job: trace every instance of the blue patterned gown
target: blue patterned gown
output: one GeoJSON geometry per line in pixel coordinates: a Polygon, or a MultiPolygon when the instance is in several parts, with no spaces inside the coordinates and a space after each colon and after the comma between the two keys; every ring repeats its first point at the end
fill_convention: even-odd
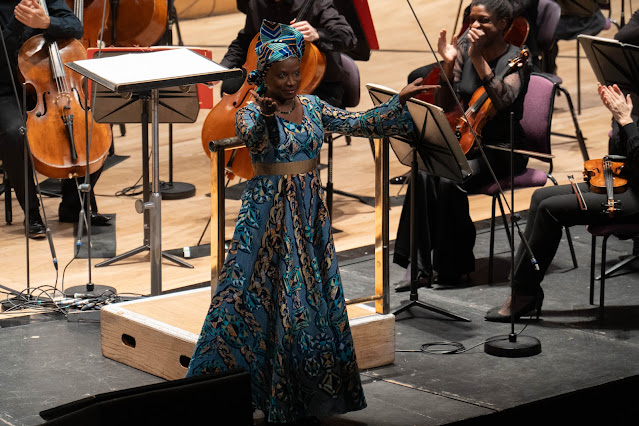
{"type": "MultiPolygon", "coordinates": [[[[318,170],[303,174],[256,176],[249,181],[242,195],[242,203],[234,233],[215,293],[189,367],[188,376],[216,372],[239,367],[250,372],[254,407],[263,411],[270,422],[291,422],[307,416],[324,416],[361,409],[366,407],[354,351],[324,193],[318,170]]],[[[237,113],[236,130],[250,151],[253,162],[282,163],[306,160],[319,156],[325,131],[365,137],[376,137],[410,132],[412,128],[411,117],[395,96],[385,103],[365,112],[353,113],[330,106],[315,96],[298,96],[304,109],[304,117],[301,125],[276,117],[277,129],[268,130],[258,107],[251,103],[237,113]]]]}

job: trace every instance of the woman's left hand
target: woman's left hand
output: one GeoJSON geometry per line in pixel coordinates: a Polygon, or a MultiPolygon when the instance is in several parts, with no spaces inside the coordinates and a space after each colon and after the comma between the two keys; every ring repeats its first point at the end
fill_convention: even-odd
{"type": "Polygon", "coordinates": [[[612,114],[614,119],[622,126],[629,124],[634,121],[631,116],[633,105],[629,94],[625,96],[621,90],[616,84],[612,86],[605,86],[598,83],[598,92],[603,103],[609,110],[612,114]]]}
{"type": "Polygon", "coordinates": [[[440,85],[421,85],[423,78],[420,77],[409,84],[403,88],[399,94],[399,99],[400,103],[404,104],[407,100],[420,93],[440,88],[440,85]]]}
{"type": "Polygon", "coordinates": [[[477,56],[481,56],[481,51],[486,41],[486,35],[484,31],[480,29],[474,28],[470,28],[467,34],[467,37],[470,42],[468,53],[470,57],[477,56]]]}

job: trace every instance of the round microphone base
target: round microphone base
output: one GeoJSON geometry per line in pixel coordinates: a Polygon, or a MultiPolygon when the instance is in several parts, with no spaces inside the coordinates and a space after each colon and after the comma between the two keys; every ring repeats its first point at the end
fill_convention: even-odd
{"type": "Polygon", "coordinates": [[[64,291],[65,296],[69,298],[95,298],[103,296],[109,296],[117,294],[117,290],[113,287],[102,285],[86,284],[67,288],[64,291]]]}
{"type": "Polygon", "coordinates": [[[484,347],[485,353],[495,356],[512,358],[533,356],[541,353],[541,344],[538,339],[530,336],[526,336],[510,334],[511,335],[496,336],[489,339],[485,342],[484,347]]]}

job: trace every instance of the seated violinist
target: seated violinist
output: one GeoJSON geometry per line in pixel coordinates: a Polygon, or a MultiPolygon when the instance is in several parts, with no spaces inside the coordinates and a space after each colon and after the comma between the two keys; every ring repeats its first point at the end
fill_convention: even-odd
{"type": "Polygon", "coordinates": [[[633,105],[629,95],[625,96],[617,86],[599,86],[598,91],[603,103],[613,115],[613,135],[609,142],[609,153],[626,157],[624,176],[629,179],[628,188],[625,192],[615,194],[614,198],[622,203],[623,209],[615,212],[613,219],[599,207],[607,201],[607,194],[591,192],[586,182],[578,184],[588,210],[582,210],[571,185],[552,186],[539,189],[533,193],[524,235],[537,261],[540,270],[536,271],[532,264],[523,244],[519,245],[514,264],[514,282],[515,306],[509,297],[502,306],[491,309],[484,318],[489,321],[510,322],[511,311],[518,318],[534,313],[540,314],[544,295],[540,285],[545,273],[553,259],[562,236],[563,226],[605,224],[610,222],[621,223],[639,223],[639,131],[637,127],[637,118],[632,115],[633,105]]]}
{"type": "MultiPolygon", "coordinates": [[[[442,88],[436,93],[435,101],[447,111],[455,109],[457,96],[465,109],[477,89],[484,87],[496,110],[495,116],[487,121],[481,133],[482,144],[510,147],[510,112],[514,112],[514,132],[516,149],[524,138],[523,131],[519,123],[523,113],[523,103],[530,75],[528,63],[501,78],[510,61],[520,55],[520,49],[505,41],[504,35],[512,20],[512,9],[509,0],[474,0],[471,5],[469,31],[458,41],[456,36],[448,43],[446,30],[441,31],[438,46],[439,53],[443,60],[443,68],[455,91],[454,95],[446,88],[447,84],[441,76],[439,84],[442,88]]],[[[472,176],[462,184],[420,172],[416,190],[416,211],[427,217],[417,221],[417,229],[411,230],[409,225],[410,199],[406,196],[399,225],[393,262],[405,267],[413,260],[409,258],[410,232],[414,233],[417,249],[418,286],[425,286],[430,278],[441,284],[459,285],[463,276],[475,270],[475,259],[473,254],[476,232],[469,214],[467,193],[492,181],[489,164],[499,179],[510,175],[510,152],[485,149],[486,159],[479,155],[468,159],[472,170],[472,176]],[[434,255],[431,264],[431,249],[434,255]]],[[[514,173],[521,173],[525,170],[528,160],[527,156],[515,153],[514,164],[514,173]]],[[[409,290],[410,282],[403,282],[396,287],[396,291],[409,290]]]]}
{"type": "MultiPolygon", "coordinates": [[[[30,165],[27,181],[25,183],[23,137],[20,130],[22,123],[22,106],[16,103],[22,98],[22,89],[19,85],[17,67],[18,54],[23,43],[30,37],[41,33],[54,38],[78,38],[82,36],[82,25],[63,0],[47,0],[48,16],[37,0],[0,1],[0,21],[4,42],[0,47],[0,159],[23,211],[25,205],[24,192],[25,184],[28,188],[29,222],[26,226],[28,236],[32,238],[40,238],[45,236],[45,227],[39,209],[39,203],[30,165]],[[7,46],[7,52],[4,51],[3,45],[7,46]]],[[[81,206],[75,183],[71,180],[64,180],[62,193],[63,197],[59,209],[59,221],[64,222],[77,222],[81,206]]],[[[96,213],[92,218],[93,225],[107,225],[110,218],[96,213]]],[[[91,175],[91,182],[95,183],[101,172],[97,171],[91,175]]],[[[98,211],[92,190],[91,199],[94,211],[98,211]]]]}

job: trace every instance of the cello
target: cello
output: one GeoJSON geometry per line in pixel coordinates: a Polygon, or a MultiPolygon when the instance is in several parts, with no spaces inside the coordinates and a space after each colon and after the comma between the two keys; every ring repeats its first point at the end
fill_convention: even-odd
{"type": "MultiPolygon", "coordinates": [[[[36,35],[27,40],[20,49],[18,56],[19,77],[27,86],[28,93],[33,96],[36,104],[34,108],[27,113],[27,135],[35,167],[38,172],[50,178],[65,179],[85,174],[87,161],[89,165],[89,173],[93,173],[101,168],[106,158],[111,142],[110,126],[93,122],[92,115],[86,105],[82,105],[84,94],[81,76],[73,71],[65,72],[64,63],[78,60],[86,59],[86,51],[78,40],[70,39],[49,41],[42,35],[36,35]],[[88,134],[91,148],[87,156],[84,140],[88,134]]],[[[39,0],[41,6],[48,15],[46,0],[39,0]]]]}
{"type": "MultiPolygon", "coordinates": [[[[202,147],[210,158],[209,143],[211,141],[235,136],[235,116],[238,110],[253,100],[249,92],[256,87],[245,80],[240,89],[232,94],[223,94],[222,98],[218,103],[209,113],[203,125],[202,132],[202,147]]],[[[321,81],[324,73],[326,62],[324,55],[313,43],[306,42],[301,64],[302,79],[300,84],[299,93],[304,94],[312,93],[321,81]]],[[[232,150],[225,151],[226,174],[228,179],[233,179],[236,175],[245,179],[253,178],[254,172],[249,153],[246,146],[232,150]]],[[[255,53],[255,47],[259,38],[259,32],[251,42],[248,49],[246,61],[242,68],[248,73],[257,68],[257,57],[255,53]]],[[[306,0],[295,19],[298,22],[306,19],[314,0],[306,0]]]]}

